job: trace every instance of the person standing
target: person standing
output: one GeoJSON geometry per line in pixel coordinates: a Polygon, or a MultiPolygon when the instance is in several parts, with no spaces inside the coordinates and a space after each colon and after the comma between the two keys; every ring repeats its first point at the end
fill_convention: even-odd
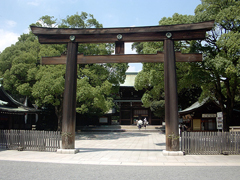
{"type": "Polygon", "coordinates": [[[148,125],[148,122],[146,118],[144,118],[144,120],[143,124],[146,130],[146,126],[148,125]]]}
{"type": "Polygon", "coordinates": [[[143,122],[140,118],[140,120],[138,120],[137,125],[139,130],[140,130],[143,124],[143,122]]]}

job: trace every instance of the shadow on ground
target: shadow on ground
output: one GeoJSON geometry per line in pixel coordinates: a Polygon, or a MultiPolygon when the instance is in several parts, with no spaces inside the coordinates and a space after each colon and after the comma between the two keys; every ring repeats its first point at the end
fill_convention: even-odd
{"type": "Polygon", "coordinates": [[[158,143],[154,145],[161,146],[166,146],[166,143],[158,143]]]}
{"type": "Polygon", "coordinates": [[[3,151],[9,150],[5,148],[0,148],[0,152],[3,151]]]}
{"type": "Polygon", "coordinates": [[[164,150],[165,149],[119,149],[103,148],[76,148],[80,151],[78,153],[94,152],[105,151],[132,151],[139,152],[137,151],[152,152],[160,152],[164,150]]]}
{"type": "Polygon", "coordinates": [[[147,136],[151,134],[145,133],[134,133],[130,132],[132,133],[114,132],[104,132],[100,133],[96,132],[91,132],[87,133],[85,132],[83,133],[76,133],[75,140],[92,140],[90,139],[95,140],[110,140],[123,138],[127,138],[139,136],[147,136]]]}

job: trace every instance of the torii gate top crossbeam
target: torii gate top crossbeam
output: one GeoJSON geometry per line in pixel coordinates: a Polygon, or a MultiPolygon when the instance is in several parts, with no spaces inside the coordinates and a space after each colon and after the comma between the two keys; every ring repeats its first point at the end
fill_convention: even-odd
{"type": "Polygon", "coordinates": [[[194,40],[205,39],[205,35],[206,31],[211,30],[214,24],[214,21],[208,21],[206,22],[191,24],[170,25],[160,26],[153,26],[137,27],[115,28],[51,28],[39,27],[31,26],[31,31],[32,29],[33,34],[37,35],[40,43],[45,44],[62,44],[70,42],[69,37],[74,34],[75,38],[74,42],[81,43],[113,43],[117,41],[130,42],[136,42],[159,41],[167,40],[166,33],[171,32],[171,40],[194,40]],[[120,34],[122,38],[116,38],[120,34]]]}

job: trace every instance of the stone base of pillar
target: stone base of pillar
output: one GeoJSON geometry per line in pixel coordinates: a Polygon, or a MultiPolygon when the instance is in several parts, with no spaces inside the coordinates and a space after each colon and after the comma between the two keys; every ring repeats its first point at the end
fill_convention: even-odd
{"type": "Polygon", "coordinates": [[[57,154],[75,154],[79,152],[79,150],[77,149],[57,149],[57,154]]]}
{"type": "Polygon", "coordinates": [[[169,151],[163,150],[163,155],[166,156],[183,156],[184,155],[183,151],[169,151]]]}

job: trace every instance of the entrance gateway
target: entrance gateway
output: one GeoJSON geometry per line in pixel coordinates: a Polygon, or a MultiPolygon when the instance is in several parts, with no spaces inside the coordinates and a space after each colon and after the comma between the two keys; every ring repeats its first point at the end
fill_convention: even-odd
{"type": "Polygon", "coordinates": [[[174,52],[174,41],[189,40],[200,40],[205,39],[206,31],[211,30],[214,24],[214,21],[210,21],[201,23],[189,24],[172,25],[160,26],[133,27],[119,28],[90,28],[86,29],[80,28],[48,28],[31,26],[32,33],[38,36],[39,43],[44,44],[68,44],[67,55],[63,55],[59,57],[42,57],[42,64],[66,64],[65,86],[63,104],[62,137],[62,150],[75,150],[75,134],[76,112],[76,95],[77,73],[77,64],[100,63],[121,63],[152,62],[164,62],[165,104],[165,117],[166,139],[166,151],[179,151],[179,146],[178,115],[177,87],[176,76],[176,66],[175,62],[185,62],[202,61],[202,54],[182,54],[179,52],[174,52]],[[140,54],[124,55],[124,42],[147,42],[150,41],[164,41],[164,52],[159,52],[156,54],[140,54]],[[115,55],[88,56],[78,55],[78,43],[115,43],[115,55]]]}

